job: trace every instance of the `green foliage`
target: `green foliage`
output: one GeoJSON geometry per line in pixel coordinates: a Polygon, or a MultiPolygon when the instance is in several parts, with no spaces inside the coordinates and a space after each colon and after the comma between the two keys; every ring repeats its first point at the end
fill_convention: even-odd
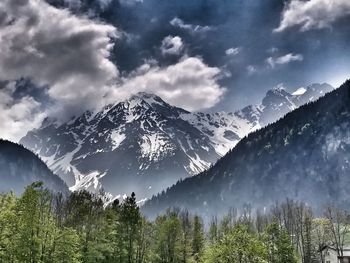
{"type": "Polygon", "coordinates": [[[198,262],[202,262],[202,258],[204,250],[205,240],[204,234],[203,225],[201,218],[199,216],[195,216],[194,219],[193,235],[192,246],[192,254],[195,262],[200,263],[198,262]]]}
{"type": "Polygon", "coordinates": [[[181,240],[182,236],[181,229],[181,224],[180,220],[178,216],[175,212],[170,212],[166,215],[158,217],[155,223],[156,229],[155,228],[157,238],[154,247],[152,262],[166,263],[170,263],[181,262],[181,240]]]}
{"type": "MultiPolygon", "coordinates": [[[[86,191],[72,193],[68,196],[58,195],[54,196],[43,187],[42,183],[35,183],[27,187],[20,198],[11,193],[0,195],[0,262],[23,263],[205,263],[261,263],[296,263],[295,252],[300,246],[294,247],[288,231],[281,223],[269,222],[266,216],[266,224],[258,224],[247,209],[239,218],[234,210],[221,220],[214,219],[205,233],[205,226],[200,216],[193,216],[187,211],[169,210],[163,215],[158,216],[154,221],[149,221],[143,217],[136,202],[135,193],[128,197],[121,203],[117,200],[106,207],[99,197],[86,191]]],[[[329,243],[329,221],[316,220],[312,221],[308,220],[302,220],[303,228],[312,227],[311,234],[302,233],[302,237],[310,237],[303,247],[309,246],[309,242],[316,247],[316,240],[320,246],[329,243]]],[[[304,258],[302,253],[299,258],[304,258]]]]}
{"type": "Polygon", "coordinates": [[[10,193],[6,195],[0,196],[0,262],[11,262],[11,260],[14,256],[15,252],[15,242],[18,233],[17,229],[16,212],[17,199],[13,193],[10,193]]]}
{"type": "Polygon", "coordinates": [[[255,234],[250,232],[247,226],[241,224],[237,224],[220,238],[214,245],[208,248],[206,252],[205,258],[205,262],[210,263],[249,263],[254,262],[259,263],[268,262],[268,255],[267,250],[262,241],[259,240],[255,234]]]}
{"type": "Polygon", "coordinates": [[[64,228],[57,231],[54,242],[55,242],[54,247],[52,253],[52,263],[77,263],[81,262],[81,257],[82,257],[80,249],[80,239],[78,233],[74,229],[70,228],[64,228]]]}
{"type": "Polygon", "coordinates": [[[117,233],[116,244],[118,251],[118,262],[125,262],[129,263],[138,262],[140,257],[142,258],[144,256],[136,252],[141,252],[139,247],[143,245],[137,242],[141,237],[141,233],[142,219],[139,209],[136,203],[136,197],[133,192],[132,195],[126,199],[123,203],[118,209],[120,212],[118,218],[116,222],[117,226],[117,233]]]}
{"type": "Polygon", "coordinates": [[[287,231],[283,229],[276,223],[273,223],[266,227],[263,239],[265,245],[267,249],[268,257],[268,262],[273,263],[297,263],[294,253],[292,242],[289,236],[287,231]]]}
{"type": "Polygon", "coordinates": [[[218,227],[217,218],[213,218],[211,222],[210,223],[209,231],[208,236],[208,240],[210,243],[211,244],[215,243],[218,239],[218,227]]]}
{"type": "Polygon", "coordinates": [[[42,183],[34,183],[26,189],[22,197],[18,200],[16,209],[17,219],[17,229],[18,233],[15,244],[17,257],[20,262],[47,262],[50,257],[50,251],[53,244],[55,228],[56,228],[54,219],[51,210],[51,196],[48,191],[43,189],[42,183]]]}

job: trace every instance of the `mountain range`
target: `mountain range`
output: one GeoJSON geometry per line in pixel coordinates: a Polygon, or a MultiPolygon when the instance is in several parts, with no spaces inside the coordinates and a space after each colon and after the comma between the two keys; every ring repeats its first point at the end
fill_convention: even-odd
{"type": "Polygon", "coordinates": [[[347,188],[350,182],[350,80],[344,85],[315,102],[310,103],[295,110],[278,121],[250,134],[239,142],[232,150],[208,170],[194,177],[185,179],[161,194],[147,202],[143,208],[145,213],[149,215],[157,214],[169,207],[180,207],[205,216],[222,215],[230,207],[240,209],[249,203],[256,208],[268,207],[276,202],[281,202],[288,198],[305,202],[316,207],[321,207],[331,202],[341,207],[349,206],[350,194],[347,188]]]}
{"type": "Polygon", "coordinates": [[[219,112],[215,113],[192,113],[180,108],[170,105],[154,94],[139,93],[124,101],[106,106],[98,111],[87,111],[80,116],[75,117],[64,123],[59,123],[55,120],[46,119],[40,128],[31,131],[19,141],[38,155],[46,162],[49,167],[65,181],[71,190],[87,189],[94,192],[105,191],[115,197],[121,197],[132,192],[136,192],[139,200],[144,200],[174,184],[179,180],[203,172],[223,156],[248,134],[276,120],[293,110],[308,102],[314,101],[334,88],[327,84],[314,84],[306,88],[301,88],[292,93],[280,88],[269,90],[260,105],[252,105],[234,113],[219,112]]]}
{"type": "Polygon", "coordinates": [[[7,192],[11,190],[17,194],[21,194],[27,186],[34,182],[40,181],[44,183],[44,187],[47,188],[53,192],[59,192],[68,193],[69,191],[67,185],[56,175],[50,170],[40,158],[22,146],[11,142],[0,139],[0,175],[1,181],[0,188],[0,192],[7,192]]]}

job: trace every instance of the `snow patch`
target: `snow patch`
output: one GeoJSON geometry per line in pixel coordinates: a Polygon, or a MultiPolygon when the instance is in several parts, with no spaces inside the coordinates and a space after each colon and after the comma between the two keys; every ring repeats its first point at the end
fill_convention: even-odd
{"type": "Polygon", "coordinates": [[[160,160],[170,152],[174,149],[173,148],[172,146],[166,138],[166,137],[161,134],[161,133],[152,133],[154,134],[149,134],[145,135],[142,137],[141,150],[142,157],[146,158],[150,161],[154,161],[156,162],[160,160]]]}
{"type": "Polygon", "coordinates": [[[110,137],[112,141],[112,151],[113,151],[118,148],[121,144],[126,138],[126,135],[121,133],[120,131],[113,131],[110,136],[110,137]]]}
{"type": "Polygon", "coordinates": [[[291,94],[294,96],[298,96],[302,95],[306,93],[307,89],[303,87],[301,87],[299,88],[291,94]]]}
{"type": "Polygon", "coordinates": [[[98,171],[93,171],[87,174],[83,174],[74,167],[73,170],[76,180],[76,184],[68,189],[72,191],[76,191],[82,189],[87,189],[93,192],[96,192],[102,188],[100,183],[99,182],[99,181],[102,177],[106,175],[106,172],[102,173],[98,171]]]}

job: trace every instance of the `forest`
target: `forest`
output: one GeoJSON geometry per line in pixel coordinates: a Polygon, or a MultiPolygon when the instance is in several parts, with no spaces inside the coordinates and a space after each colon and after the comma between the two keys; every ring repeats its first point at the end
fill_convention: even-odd
{"type": "Polygon", "coordinates": [[[252,211],[248,204],[240,210],[232,208],[221,219],[213,217],[210,222],[203,222],[202,218],[187,211],[174,208],[167,211],[153,220],[146,219],[140,211],[133,193],[121,202],[117,200],[106,207],[99,197],[86,191],[74,192],[67,196],[50,193],[41,182],[36,182],[27,187],[23,194],[18,197],[12,192],[0,195],[0,262],[16,262],[27,263],[45,262],[76,263],[80,262],[153,263],[235,263],[267,262],[274,263],[298,263],[324,262],[322,248],[328,244],[336,248],[338,255],[342,255],[342,249],[347,240],[350,230],[349,213],[331,206],[325,208],[321,215],[316,216],[312,209],[305,204],[291,200],[287,200],[270,208],[252,211]]]}

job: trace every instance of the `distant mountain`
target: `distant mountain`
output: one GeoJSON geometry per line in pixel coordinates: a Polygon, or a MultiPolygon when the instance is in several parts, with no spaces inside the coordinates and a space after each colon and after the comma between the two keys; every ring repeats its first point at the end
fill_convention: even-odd
{"type": "MultiPolygon", "coordinates": [[[[120,196],[135,191],[140,199],[148,198],[175,183],[180,179],[197,174],[207,169],[232,148],[248,133],[257,129],[268,120],[276,120],[287,112],[283,107],[285,101],[291,101],[289,111],[299,106],[297,99],[304,95],[293,95],[281,89],[276,89],[267,93],[261,105],[247,107],[235,113],[192,113],[170,105],[157,96],[150,94],[140,93],[123,102],[109,105],[97,112],[88,111],[76,118],[72,118],[69,122],[61,124],[49,119],[45,120],[41,127],[28,133],[20,142],[39,155],[55,173],[59,175],[69,186],[73,190],[84,188],[93,191],[105,190],[115,196],[120,196]]],[[[321,85],[317,87],[320,95],[333,88],[327,85],[321,85]]],[[[303,100],[312,100],[308,97],[303,100]]]]}
{"type": "Polygon", "coordinates": [[[281,120],[249,135],[240,141],[235,148],[208,170],[196,176],[182,181],[146,203],[143,209],[146,214],[153,215],[169,207],[181,207],[208,216],[215,214],[220,215],[230,207],[241,208],[244,204],[249,203],[254,207],[266,207],[283,200],[290,198],[303,201],[316,206],[333,202],[340,206],[349,205],[350,195],[348,188],[350,184],[350,80],[341,87],[315,102],[310,103],[288,114],[281,120]]]}
{"type": "Polygon", "coordinates": [[[43,161],[42,161],[34,154],[20,145],[8,141],[0,140],[0,192],[7,192],[11,190],[15,191],[16,194],[20,194],[24,191],[25,187],[36,181],[42,181],[45,187],[55,192],[68,192],[68,188],[64,182],[56,175],[51,172],[43,161]]]}
{"type": "MultiPolygon", "coordinates": [[[[305,104],[316,100],[327,93],[335,89],[329,84],[324,83],[322,84],[313,84],[305,88],[301,87],[292,93],[290,93],[283,88],[276,88],[268,91],[266,95],[263,99],[261,104],[254,107],[253,108],[253,115],[256,115],[256,111],[260,113],[259,118],[258,116],[260,126],[263,127],[277,120],[282,117],[289,112],[294,110],[299,107],[305,104]]],[[[249,109],[245,110],[249,112],[249,109]]],[[[251,106],[247,108],[252,108],[251,106]]]]}

